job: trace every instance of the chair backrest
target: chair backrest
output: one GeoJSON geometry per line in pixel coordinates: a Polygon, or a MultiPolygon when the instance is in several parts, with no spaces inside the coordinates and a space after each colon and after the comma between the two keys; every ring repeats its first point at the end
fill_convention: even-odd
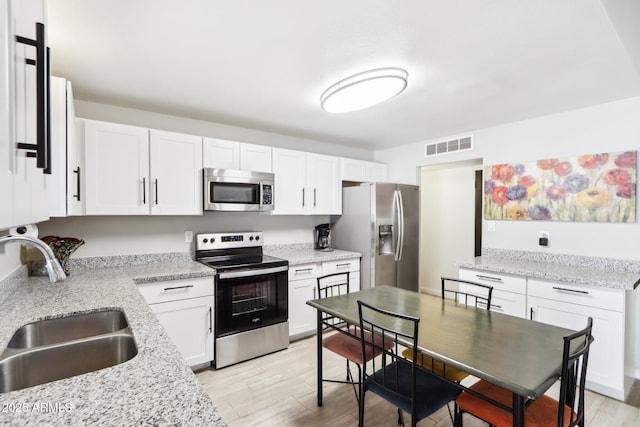
{"type": "Polygon", "coordinates": [[[395,313],[371,306],[361,301],[358,301],[360,328],[370,332],[378,339],[367,339],[364,334],[360,334],[363,355],[381,353],[381,357],[373,358],[369,360],[365,357],[362,371],[367,382],[373,382],[390,393],[400,398],[407,395],[407,383],[411,387],[410,391],[412,411],[415,415],[416,374],[417,344],[419,318],[404,315],[395,313]],[[402,354],[402,347],[412,348],[413,354],[412,360],[406,360],[402,354]],[[397,369],[399,364],[410,367],[411,379],[398,377],[401,372],[407,373],[407,369],[397,369]],[[391,366],[395,369],[384,369],[391,366]],[[366,366],[372,364],[371,369],[366,366]],[[405,393],[400,391],[401,386],[405,393]]]}
{"type": "Polygon", "coordinates": [[[493,287],[488,285],[473,282],[455,278],[441,277],[442,298],[445,299],[448,295],[457,301],[457,302],[482,308],[490,309],[492,296],[493,287]]]}
{"type": "MultiPolygon", "coordinates": [[[[316,290],[317,298],[325,298],[347,294],[350,292],[349,281],[350,272],[341,272],[325,275],[317,278],[317,286],[316,290]]],[[[346,324],[343,320],[335,317],[327,313],[323,313],[323,329],[340,327],[346,324]]]]}
{"type": "Polygon", "coordinates": [[[587,325],[584,329],[564,337],[564,343],[560,393],[559,397],[558,426],[564,426],[565,414],[565,405],[572,409],[569,426],[584,425],[584,395],[588,358],[590,346],[594,338],[591,334],[593,320],[589,316],[587,325]]]}

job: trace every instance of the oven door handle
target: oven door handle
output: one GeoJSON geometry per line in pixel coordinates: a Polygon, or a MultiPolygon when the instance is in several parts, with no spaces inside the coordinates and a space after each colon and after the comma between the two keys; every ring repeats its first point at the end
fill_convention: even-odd
{"type": "Polygon", "coordinates": [[[218,276],[219,279],[227,279],[241,277],[248,277],[268,274],[288,271],[288,266],[281,266],[279,267],[268,268],[260,269],[250,269],[234,270],[229,272],[219,273],[218,276]]]}

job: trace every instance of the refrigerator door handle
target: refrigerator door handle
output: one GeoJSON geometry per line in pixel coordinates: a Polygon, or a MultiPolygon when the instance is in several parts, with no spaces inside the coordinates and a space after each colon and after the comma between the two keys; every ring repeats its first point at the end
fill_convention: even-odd
{"type": "Polygon", "coordinates": [[[399,211],[398,215],[399,219],[398,242],[398,255],[396,260],[399,261],[402,259],[404,243],[405,224],[404,221],[404,205],[402,197],[402,193],[398,190],[397,191],[399,204],[398,205],[399,211]]]}
{"type": "Polygon", "coordinates": [[[393,234],[394,254],[394,260],[399,261],[401,254],[400,255],[401,245],[401,237],[402,233],[401,224],[401,201],[399,191],[395,189],[393,197],[394,198],[393,209],[393,217],[394,226],[395,230],[393,234]]]}

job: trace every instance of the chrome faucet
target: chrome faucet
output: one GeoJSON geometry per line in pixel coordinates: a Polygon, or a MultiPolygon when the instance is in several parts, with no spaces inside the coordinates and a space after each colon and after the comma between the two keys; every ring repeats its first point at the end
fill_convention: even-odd
{"type": "Polygon", "coordinates": [[[6,243],[14,241],[18,241],[31,244],[42,252],[45,258],[45,264],[49,277],[51,283],[60,281],[65,280],[67,276],[58,261],[55,257],[50,247],[46,243],[39,239],[25,236],[14,236],[8,235],[0,238],[0,244],[6,243]]]}

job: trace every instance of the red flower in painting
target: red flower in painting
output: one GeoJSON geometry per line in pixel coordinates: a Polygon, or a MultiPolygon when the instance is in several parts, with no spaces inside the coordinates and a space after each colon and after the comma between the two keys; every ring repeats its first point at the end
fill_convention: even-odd
{"type": "Polygon", "coordinates": [[[636,166],[636,152],[624,152],[624,153],[618,156],[615,161],[615,164],[620,167],[625,167],[632,168],[636,166]]]}
{"type": "Polygon", "coordinates": [[[537,161],[537,165],[539,169],[545,170],[549,170],[553,168],[558,162],[557,158],[553,159],[549,159],[541,160],[537,161]]]}
{"type": "Polygon", "coordinates": [[[609,185],[620,185],[628,183],[630,180],[630,176],[629,171],[619,168],[609,170],[604,174],[603,179],[604,182],[609,185]]]}
{"type": "Polygon", "coordinates": [[[616,193],[617,196],[623,198],[629,199],[635,196],[636,194],[636,184],[634,183],[627,183],[619,186],[618,190],[616,193]]]}
{"type": "Polygon", "coordinates": [[[588,155],[578,156],[578,162],[583,168],[588,169],[594,169],[595,167],[603,165],[607,163],[609,156],[606,152],[601,154],[588,155]]]}
{"type": "Polygon", "coordinates": [[[555,173],[560,176],[565,176],[569,175],[572,171],[572,167],[570,163],[565,161],[564,162],[560,162],[555,165],[554,170],[555,173]]]}
{"type": "Polygon", "coordinates": [[[496,180],[500,180],[506,183],[511,181],[515,173],[513,166],[506,164],[499,164],[501,165],[496,165],[492,167],[492,179],[496,180]]]}
{"type": "Polygon", "coordinates": [[[492,200],[496,203],[502,205],[508,202],[509,200],[507,196],[508,188],[505,186],[496,186],[493,191],[491,195],[492,200]]]}
{"type": "Polygon", "coordinates": [[[530,187],[531,185],[535,184],[535,178],[534,178],[530,176],[523,176],[518,179],[518,184],[522,185],[526,187],[530,187]]]}

